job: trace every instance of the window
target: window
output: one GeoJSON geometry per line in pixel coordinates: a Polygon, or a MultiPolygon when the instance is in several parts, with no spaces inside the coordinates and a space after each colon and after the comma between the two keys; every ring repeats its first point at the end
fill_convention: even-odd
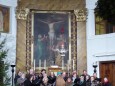
{"type": "Polygon", "coordinates": [[[97,16],[95,18],[95,34],[98,35],[105,34],[114,33],[115,31],[115,25],[113,25],[109,23],[105,20],[104,20],[101,18],[97,16]]]}

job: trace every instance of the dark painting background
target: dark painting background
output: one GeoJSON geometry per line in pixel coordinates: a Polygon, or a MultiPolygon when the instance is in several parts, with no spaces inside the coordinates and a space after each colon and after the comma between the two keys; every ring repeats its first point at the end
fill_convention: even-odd
{"type": "MultiPolygon", "coordinates": [[[[48,66],[52,65],[55,60],[56,63],[56,59],[57,60],[61,61],[62,60],[57,58],[61,58],[59,54],[56,50],[58,48],[60,49],[62,44],[63,46],[64,44],[64,48],[69,50],[68,47],[69,47],[68,42],[69,34],[68,29],[69,31],[69,24],[68,26],[69,22],[68,17],[69,14],[65,13],[67,14],[59,13],[35,13],[34,16],[34,28],[33,26],[34,30],[34,58],[36,62],[36,65],[38,68],[39,64],[39,59],[41,59],[42,65],[43,67],[44,61],[46,58],[46,62],[47,66],[48,66]],[[49,35],[50,29],[49,24],[52,24],[50,23],[54,23],[53,26],[54,31],[50,33],[50,36],[53,32],[53,38],[52,41],[49,35]]],[[[69,52],[67,52],[66,54],[65,52],[64,60],[65,64],[66,64],[69,57],[69,52]]],[[[61,65],[59,64],[57,63],[57,65],[61,65]]]]}

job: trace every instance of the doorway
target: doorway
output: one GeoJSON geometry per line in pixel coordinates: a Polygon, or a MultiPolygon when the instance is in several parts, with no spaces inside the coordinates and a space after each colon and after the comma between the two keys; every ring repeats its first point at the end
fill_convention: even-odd
{"type": "Polygon", "coordinates": [[[115,86],[115,73],[114,75],[115,71],[115,61],[105,61],[103,62],[104,61],[100,62],[100,76],[102,79],[103,82],[103,78],[106,77],[107,77],[112,85],[113,86],[115,86]]]}

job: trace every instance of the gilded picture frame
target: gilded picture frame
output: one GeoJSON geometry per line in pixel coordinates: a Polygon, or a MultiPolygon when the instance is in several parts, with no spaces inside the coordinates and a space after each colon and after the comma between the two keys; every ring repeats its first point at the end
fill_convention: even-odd
{"type": "Polygon", "coordinates": [[[63,57],[64,63],[65,64],[67,64],[67,58],[69,61],[69,39],[68,41],[69,36],[70,32],[69,34],[70,24],[69,26],[70,22],[69,17],[70,17],[69,12],[52,12],[48,13],[50,12],[44,12],[41,11],[33,13],[32,18],[33,23],[32,26],[33,30],[32,28],[32,36],[34,37],[33,48],[32,46],[33,54],[33,59],[35,59],[35,66],[38,67],[46,67],[46,65],[48,66],[55,65],[62,66],[62,59],[63,57]],[[65,51],[64,53],[63,51],[64,56],[62,57],[61,52],[62,51],[60,51],[63,46],[65,51]],[[41,64],[40,62],[41,59],[41,64]]]}
{"type": "Polygon", "coordinates": [[[76,52],[77,49],[76,44],[77,40],[76,42],[77,33],[76,27],[77,25],[75,19],[75,14],[70,11],[39,11],[33,10],[29,13],[28,17],[27,26],[27,39],[26,44],[27,42],[26,49],[26,61],[27,69],[30,68],[30,66],[32,67],[35,69],[33,70],[47,69],[53,65],[55,65],[62,68],[62,70],[70,70],[75,69],[76,60],[77,53],[72,54],[74,53],[72,52],[76,52]],[[64,52],[60,50],[63,48],[64,50],[64,52]],[[73,47],[74,45],[74,49],[73,47]]]}

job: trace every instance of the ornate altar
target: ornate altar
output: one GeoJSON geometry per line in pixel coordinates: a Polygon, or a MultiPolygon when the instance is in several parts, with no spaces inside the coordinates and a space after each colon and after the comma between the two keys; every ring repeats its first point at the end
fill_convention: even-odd
{"type": "MultiPolygon", "coordinates": [[[[39,55],[37,54],[36,54],[38,49],[35,49],[38,47],[37,42],[38,38],[42,38],[41,37],[45,39],[48,37],[50,37],[50,42],[47,44],[50,45],[55,44],[54,41],[52,43],[51,35],[48,34],[51,32],[45,29],[47,27],[45,26],[50,26],[47,28],[51,27],[51,26],[48,21],[53,22],[62,21],[62,18],[66,20],[67,18],[67,21],[62,22],[56,26],[55,24],[54,26],[57,30],[55,31],[57,36],[56,41],[60,40],[59,37],[63,37],[63,35],[61,35],[59,36],[57,27],[58,28],[59,26],[61,34],[67,32],[67,34],[64,34],[66,40],[65,43],[69,43],[66,45],[66,49],[68,54],[66,55],[67,57],[64,61],[66,65],[65,66],[69,65],[71,71],[72,70],[77,69],[77,21],[84,21],[84,18],[85,17],[80,14],[82,14],[81,12],[83,11],[79,11],[83,6],[78,6],[80,2],[81,3],[85,3],[85,2],[81,0],[78,3],[78,0],[73,1],[69,1],[69,3],[68,4],[68,0],[65,0],[61,2],[63,4],[58,4],[57,6],[57,3],[60,3],[60,0],[56,2],[57,1],[47,0],[48,1],[38,0],[40,1],[34,0],[36,1],[30,0],[28,3],[28,0],[19,0],[17,10],[16,15],[17,13],[18,31],[17,40],[21,42],[19,44],[17,41],[17,69],[26,70],[33,67],[34,68],[35,66],[35,69],[39,69],[39,66],[45,66],[49,69],[50,65],[48,66],[47,63],[53,63],[62,65],[63,62],[57,61],[57,63],[53,60],[36,60],[35,57],[39,55]],[[41,14],[45,15],[45,17],[44,18],[41,14]],[[67,64],[68,60],[67,62],[68,59],[70,64],[67,64]],[[51,15],[52,16],[48,17],[50,13],[51,15]],[[49,19],[52,18],[53,20],[49,19]],[[37,26],[37,29],[33,29],[36,28],[37,26]],[[34,23],[37,22],[37,24],[34,23]],[[60,26],[63,25],[63,27],[60,26]],[[78,16],[75,15],[79,15],[79,16],[78,16]],[[75,10],[79,10],[77,11],[75,10]],[[56,14],[60,14],[58,15],[56,14]],[[65,19],[64,17],[65,15],[65,19]],[[80,16],[80,20],[79,17],[80,16]],[[44,29],[42,29],[43,27],[44,29]],[[23,58],[23,62],[22,60],[23,58]],[[34,60],[35,58],[35,62],[34,60]],[[40,64],[41,61],[41,65],[40,64]],[[51,4],[48,4],[49,3],[51,4]],[[61,17],[60,15],[61,14],[61,17]],[[43,26],[40,26],[41,25],[43,26]],[[44,34],[46,35],[43,35],[44,34]],[[61,63],[58,63],[59,62],[61,63]]],[[[60,52],[55,52],[52,54],[52,52],[48,54],[45,55],[50,57],[50,54],[58,57],[60,57],[61,56],[56,54],[60,52]]],[[[47,49],[51,49],[55,51],[57,46],[55,46],[50,47],[45,48],[47,49]]],[[[56,58],[51,58],[54,59],[56,58]]],[[[58,48],[59,50],[59,47],[58,48]]]]}

